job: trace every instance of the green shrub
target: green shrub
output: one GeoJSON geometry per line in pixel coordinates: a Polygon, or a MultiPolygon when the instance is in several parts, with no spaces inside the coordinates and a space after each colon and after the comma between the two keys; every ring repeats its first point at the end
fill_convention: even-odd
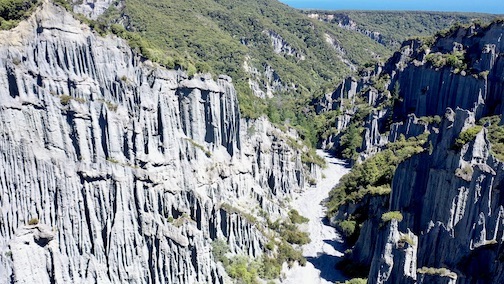
{"type": "Polygon", "coordinates": [[[398,211],[391,211],[389,212],[383,213],[381,219],[384,222],[388,222],[392,220],[393,219],[399,221],[397,222],[401,222],[403,219],[403,215],[398,211]]]}
{"type": "Polygon", "coordinates": [[[415,244],[414,240],[409,236],[410,235],[405,234],[400,237],[399,242],[407,243],[411,246],[414,246],[415,244]]]}
{"type": "Polygon", "coordinates": [[[427,116],[419,117],[418,120],[429,124],[440,124],[442,119],[441,118],[439,115],[434,115],[436,116],[427,116]]]}
{"type": "Polygon", "coordinates": [[[275,242],[272,240],[270,240],[267,244],[266,242],[265,248],[271,251],[273,251],[275,247],[275,242]]]}
{"type": "Polygon", "coordinates": [[[312,148],[307,152],[303,152],[301,156],[301,161],[306,164],[315,164],[323,168],[327,167],[326,166],[326,163],[324,159],[318,155],[316,153],[314,149],[312,148]]]}
{"type": "Polygon", "coordinates": [[[439,268],[425,267],[424,265],[424,267],[417,269],[417,273],[422,274],[434,275],[438,275],[451,278],[453,279],[457,279],[457,274],[453,272],[446,268],[439,268]]]}
{"type": "Polygon", "coordinates": [[[444,67],[445,66],[449,66],[458,71],[454,72],[457,73],[468,68],[465,62],[465,56],[463,52],[457,51],[448,54],[438,53],[440,52],[432,53],[428,54],[425,58],[426,61],[436,68],[444,67]]]}
{"type": "Polygon", "coordinates": [[[386,194],[390,193],[391,184],[395,170],[398,164],[410,157],[425,150],[428,134],[427,132],[417,137],[412,137],[406,140],[403,135],[395,143],[389,143],[384,150],[378,153],[361,164],[356,164],[349,173],[342,177],[338,185],[332,189],[329,195],[329,200],[327,204],[328,210],[328,216],[330,217],[336,213],[340,205],[347,203],[354,203],[358,201],[367,194],[386,194]]]}
{"type": "Polygon", "coordinates": [[[441,53],[429,53],[425,58],[425,60],[433,66],[433,67],[438,68],[442,67],[446,65],[446,60],[441,53]]]}
{"type": "Polygon", "coordinates": [[[226,241],[222,239],[216,239],[211,243],[212,249],[212,253],[215,259],[217,259],[219,261],[224,262],[226,255],[229,251],[229,247],[226,241]]]}
{"type": "Polygon", "coordinates": [[[117,111],[118,105],[108,101],[106,103],[107,107],[109,110],[114,112],[117,111]]]}
{"type": "Polygon", "coordinates": [[[478,74],[478,77],[482,79],[487,79],[489,74],[489,71],[487,70],[485,71],[483,71],[478,74]]]}
{"type": "Polygon", "coordinates": [[[60,98],[60,103],[65,106],[69,104],[72,99],[72,97],[67,95],[61,95],[60,98]]]}
{"type": "Polygon", "coordinates": [[[188,138],[185,138],[188,142],[196,148],[197,148],[204,152],[206,156],[210,158],[212,155],[212,153],[203,146],[192,139],[188,138]]]}
{"type": "Polygon", "coordinates": [[[352,220],[344,220],[342,221],[338,221],[337,224],[341,229],[344,236],[348,238],[349,237],[353,235],[355,231],[357,222],[352,220]]]}
{"type": "Polygon", "coordinates": [[[267,256],[263,254],[258,273],[260,278],[267,279],[275,279],[279,277],[281,272],[282,264],[278,262],[276,258],[272,258],[267,256]]]}
{"type": "Polygon", "coordinates": [[[469,128],[461,132],[458,137],[455,141],[455,147],[459,149],[464,145],[475,139],[478,133],[482,130],[482,126],[476,125],[474,126],[469,128]]]}
{"type": "Polygon", "coordinates": [[[13,28],[23,19],[27,18],[31,13],[38,2],[38,0],[0,0],[0,30],[4,30],[13,28]]]}
{"type": "Polygon", "coordinates": [[[340,148],[343,149],[341,153],[342,157],[346,159],[357,160],[359,151],[363,141],[362,134],[364,128],[359,126],[357,123],[351,123],[345,131],[340,140],[340,148]]]}
{"type": "Polygon", "coordinates": [[[254,284],[259,283],[257,279],[258,273],[258,265],[253,261],[251,262],[247,257],[243,256],[235,256],[229,260],[229,265],[225,267],[226,271],[231,278],[238,279],[243,283],[248,284],[254,284]]]}
{"type": "Polygon", "coordinates": [[[305,223],[309,222],[309,219],[301,215],[300,215],[298,211],[294,209],[293,209],[288,212],[288,214],[290,219],[292,223],[297,224],[305,223]]]}
{"type": "Polygon", "coordinates": [[[28,221],[28,225],[37,225],[39,223],[39,219],[37,218],[33,218],[28,221]]]}
{"type": "Polygon", "coordinates": [[[64,8],[69,11],[72,11],[72,8],[70,4],[67,0],[53,0],[54,3],[64,8]]]}
{"type": "Polygon", "coordinates": [[[504,161],[504,126],[500,125],[501,117],[497,115],[483,118],[478,122],[479,125],[483,125],[487,123],[489,124],[487,134],[487,136],[491,144],[491,152],[499,161],[504,161]]]}
{"type": "Polygon", "coordinates": [[[302,245],[310,242],[310,239],[308,233],[300,231],[295,224],[282,223],[279,227],[278,231],[281,237],[287,241],[289,243],[302,245]]]}
{"type": "Polygon", "coordinates": [[[278,246],[278,250],[276,259],[277,259],[279,263],[282,263],[287,262],[291,267],[294,262],[298,262],[299,264],[303,266],[306,264],[306,260],[303,256],[301,251],[295,249],[289,244],[285,242],[281,242],[278,246]]]}

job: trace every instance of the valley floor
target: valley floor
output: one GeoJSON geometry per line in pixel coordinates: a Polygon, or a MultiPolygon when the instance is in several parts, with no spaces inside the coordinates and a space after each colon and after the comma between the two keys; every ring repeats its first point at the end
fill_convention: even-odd
{"type": "Polygon", "coordinates": [[[318,150],[318,154],[326,159],[327,164],[327,168],[323,170],[323,178],[320,179],[315,187],[308,188],[306,191],[299,195],[293,203],[293,208],[310,220],[307,224],[303,224],[300,228],[310,233],[311,242],[303,246],[303,254],[308,260],[306,266],[296,266],[290,270],[286,271],[283,283],[296,284],[300,283],[307,284],[318,284],[333,283],[339,280],[344,280],[342,274],[334,268],[337,262],[343,254],[344,246],[342,238],[334,228],[329,225],[325,216],[325,207],[321,204],[323,200],[327,198],[330,191],[339,181],[341,177],[349,171],[349,169],[344,162],[329,155],[328,153],[318,150]]]}

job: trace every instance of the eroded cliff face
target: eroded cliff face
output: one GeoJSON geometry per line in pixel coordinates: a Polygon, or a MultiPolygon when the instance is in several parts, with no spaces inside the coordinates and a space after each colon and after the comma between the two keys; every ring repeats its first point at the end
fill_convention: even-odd
{"type": "Polygon", "coordinates": [[[221,76],[216,80],[204,75],[188,78],[183,72],[167,70],[146,61],[130,49],[123,40],[110,36],[100,37],[61,8],[44,2],[29,19],[13,30],[0,33],[0,147],[1,151],[0,166],[0,283],[7,283],[187,283],[206,282],[223,283],[227,276],[210,252],[212,239],[225,239],[233,251],[259,257],[266,239],[256,225],[231,207],[255,215],[261,208],[271,217],[285,216],[285,211],[279,204],[293,192],[304,188],[305,172],[299,150],[288,147],[287,138],[296,139],[295,134],[284,134],[262,119],[251,121],[241,119],[234,88],[229,77],[221,76]]]}
{"type": "Polygon", "coordinates": [[[459,150],[454,149],[454,143],[460,132],[472,126],[474,122],[474,113],[460,109],[454,111],[448,110],[439,133],[432,135],[431,140],[434,145],[433,151],[414,156],[399,166],[394,177],[389,207],[389,211],[400,211],[404,218],[396,227],[377,228],[379,237],[376,243],[377,248],[372,259],[370,278],[372,283],[411,283],[415,279],[422,283],[433,281],[437,283],[473,283],[478,280],[487,283],[501,283],[504,279],[501,246],[504,234],[502,219],[504,211],[500,190],[503,177],[503,164],[491,154],[491,145],[487,138],[487,131],[484,127],[472,141],[459,150]],[[413,264],[396,260],[404,252],[404,242],[394,237],[388,230],[405,233],[410,232],[411,243],[405,246],[414,250],[416,255],[416,269],[410,274],[402,273],[413,264]],[[398,267],[387,276],[385,263],[390,259],[398,267]],[[387,249],[388,242],[392,244],[392,249],[387,249]]]}
{"type": "MultiPolygon", "coordinates": [[[[395,171],[390,194],[368,193],[358,200],[341,205],[331,220],[334,224],[351,216],[361,224],[357,238],[348,259],[369,269],[368,282],[376,283],[500,283],[504,281],[502,255],[504,203],[501,196],[503,164],[492,149],[498,150],[496,145],[491,143],[489,136],[490,122],[475,129],[475,124],[485,116],[503,116],[504,68],[503,46],[504,22],[496,21],[490,25],[453,29],[447,36],[439,37],[428,45],[416,40],[405,42],[400,52],[396,53],[381,70],[377,69],[359,79],[347,79],[334,93],[314,102],[320,112],[337,109],[342,111],[336,126],[341,132],[351,123],[357,123],[354,115],[369,108],[360,124],[362,130],[361,161],[380,152],[402,135],[406,138],[429,134],[424,151],[402,162],[395,171]],[[459,145],[457,140],[465,130],[483,129],[471,139],[459,145]],[[403,220],[384,221],[381,217],[388,211],[401,211],[403,220]],[[351,98],[357,103],[349,106],[342,103],[351,98]],[[340,125],[341,119],[348,121],[340,125]]],[[[336,147],[341,133],[332,136],[329,146],[336,147]]]]}
{"type": "Polygon", "coordinates": [[[399,133],[408,136],[409,127],[399,129],[391,123],[412,125],[408,118],[413,114],[417,117],[425,117],[442,116],[447,108],[460,108],[474,111],[476,119],[491,115],[503,114],[502,94],[504,90],[504,69],[503,44],[500,39],[504,34],[504,24],[499,20],[488,26],[475,26],[468,28],[456,28],[446,37],[438,37],[431,43],[424,43],[419,40],[410,40],[403,43],[401,50],[395,53],[384,65],[362,70],[357,78],[346,78],[334,91],[312,102],[317,112],[321,113],[337,109],[340,113],[333,126],[337,131],[322,142],[320,146],[336,151],[339,145],[342,131],[348,126],[359,111],[365,113],[363,142],[360,148],[361,160],[373,155],[387,143],[396,141],[387,131],[404,130],[399,133]]]}

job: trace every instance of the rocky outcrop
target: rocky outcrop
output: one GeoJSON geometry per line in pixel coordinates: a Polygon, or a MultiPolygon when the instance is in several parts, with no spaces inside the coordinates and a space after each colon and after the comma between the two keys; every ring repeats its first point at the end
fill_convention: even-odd
{"type": "Polygon", "coordinates": [[[502,263],[499,259],[500,245],[503,233],[501,222],[503,207],[498,189],[502,178],[502,163],[496,160],[490,153],[491,146],[486,137],[486,130],[482,130],[473,141],[466,145],[459,151],[452,150],[454,141],[460,132],[470,126],[474,121],[474,114],[463,110],[448,113],[439,134],[431,140],[434,145],[433,152],[415,156],[399,166],[394,177],[393,186],[390,201],[390,210],[401,211],[405,219],[398,225],[401,230],[410,229],[418,238],[417,267],[448,268],[455,276],[457,283],[471,283],[475,281],[484,281],[488,283],[499,283],[503,280],[502,263]],[[467,171],[468,179],[456,173],[460,171],[467,171]]]}
{"type": "MultiPolygon", "coordinates": [[[[373,107],[359,123],[363,130],[362,157],[366,158],[382,150],[386,145],[402,136],[406,138],[429,133],[425,151],[402,162],[395,170],[390,198],[366,195],[354,203],[342,204],[333,220],[334,224],[350,215],[362,225],[356,243],[348,257],[353,262],[370,268],[369,283],[500,283],[504,281],[502,259],[502,242],[504,234],[502,227],[503,202],[500,194],[503,166],[491,149],[498,146],[489,142],[488,124],[462,147],[457,139],[468,129],[475,130],[475,123],[483,117],[491,115],[502,115],[504,74],[501,37],[504,33],[504,22],[497,21],[485,27],[479,26],[452,29],[446,37],[437,37],[430,45],[417,40],[405,41],[402,49],[387,62],[379,76],[354,80],[360,87],[350,88],[342,84],[338,89],[345,90],[342,96],[356,96],[361,102],[360,108],[373,107]],[[405,218],[400,222],[385,224],[379,216],[387,211],[400,211],[405,218]],[[355,89],[365,90],[355,95],[355,89]],[[378,95],[370,95],[374,88],[378,95]]],[[[319,103],[321,112],[341,108],[339,104],[319,103]]],[[[322,102],[331,102],[328,97],[322,102]]],[[[351,123],[356,123],[354,116],[351,123]]]]}
{"type": "Polygon", "coordinates": [[[183,72],[167,70],[151,63],[132,51],[123,40],[112,36],[100,37],[61,8],[44,2],[29,19],[14,29],[0,33],[0,137],[0,252],[0,283],[33,283],[34,277],[45,283],[191,283],[200,282],[223,283],[226,276],[211,254],[211,241],[225,238],[232,252],[258,257],[266,240],[256,224],[231,206],[251,215],[262,209],[272,218],[284,215],[285,211],[279,204],[293,192],[304,188],[305,174],[299,151],[288,146],[286,136],[296,139],[295,135],[282,133],[264,119],[249,121],[241,119],[234,88],[229,77],[220,75],[216,81],[204,74],[189,78],[183,72]],[[41,224],[26,226],[27,221],[36,217],[41,224]]]}
{"type": "Polygon", "coordinates": [[[250,89],[251,89],[254,95],[260,98],[272,98],[276,94],[282,92],[286,92],[290,90],[295,90],[296,88],[293,84],[284,83],[279,75],[270,65],[266,64],[261,65],[261,71],[255,67],[250,64],[249,59],[251,58],[247,58],[243,66],[245,70],[251,77],[248,81],[250,89]]]}
{"type": "MultiPolygon", "coordinates": [[[[397,136],[383,135],[390,130],[408,136],[409,128],[397,128],[393,123],[413,125],[409,117],[413,114],[418,118],[425,117],[442,116],[447,108],[461,108],[474,111],[476,120],[489,115],[503,114],[502,94],[504,90],[504,62],[502,41],[497,40],[504,34],[504,22],[496,21],[488,26],[477,26],[453,29],[447,37],[436,37],[431,44],[417,40],[409,40],[403,43],[401,50],[395,53],[383,67],[378,65],[371,69],[361,70],[359,79],[349,77],[337,87],[334,92],[312,102],[317,113],[337,110],[341,113],[334,126],[338,134],[347,127],[359,109],[368,113],[360,122],[365,127],[363,143],[360,149],[362,158],[368,157],[380,150],[382,146],[397,136]],[[344,106],[345,99],[354,98],[351,103],[344,106]]],[[[340,135],[336,134],[323,141],[322,145],[336,151],[340,135]]]]}
{"type": "Polygon", "coordinates": [[[385,224],[380,229],[376,243],[380,245],[374,252],[373,260],[370,271],[370,279],[369,283],[415,283],[416,278],[417,242],[417,237],[410,232],[406,233],[399,232],[398,227],[398,220],[393,219],[385,224]]]}
{"type": "Polygon", "coordinates": [[[276,32],[271,30],[266,30],[262,32],[267,35],[271,39],[271,43],[274,51],[277,54],[282,54],[288,56],[293,56],[297,58],[299,60],[305,60],[305,55],[304,55],[290,44],[280,35],[276,32]]]}
{"type": "Polygon", "coordinates": [[[71,0],[72,4],[74,12],[81,14],[91,19],[95,20],[101,15],[112,5],[121,5],[121,1],[103,0],[71,0]]]}
{"type": "Polygon", "coordinates": [[[502,76],[504,68],[503,43],[497,39],[504,35],[504,23],[497,21],[486,27],[476,26],[469,28],[460,28],[453,30],[449,36],[437,38],[433,44],[429,46],[419,41],[410,41],[403,44],[401,53],[396,53],[383,69],[392,76],[392,86],[396,81],[400,86],[402,102],[394,110],[395,115],[402,117],[410,113],[414,113],[418,116],[442,115],[447,107],[454,109],[458,107],[476,111],[476,119],[487,115],[503,113],[502,102],[502,93],[504,89],[504,81],[502,76]],[[455,62],[456,53],[463,57],[459,63],[455,62]],[[462,71],[456,66],[463,63],[467,65],[462,71]],[[438,65],[431,63],[440,57],[438,65]],[[445,62],[441,59],[444,55],[445,62]]]}
{"type": "Polygon", "coordinates": [[[474,124],[474,113],[460,109],[452,112],[449,108],[438,134],[433,132],[429,140],[433,147],[430,151],[414,156],[401,164],[395,172],[389,204],[381,207],[393,211],[400,211],[404,217],[404,221],[383,228],[377,218],[377,214],[366,214],[370,217],[362,226],[361,233],[352,253],[352,259],[359,264],[371,264],[369,278],[371,283],[414,283],[414,279],[422,283],[433,281],[437,283],[472,283],[477,280],[487,283],[501,283],[503,267],[500,258],[500,245],[503,233],[501,222],[503,207],[498,189],[502,178],[502,163],[494,158],[490,151],[491,147],[484,128],[475,139],[460,150],[454,148],[455,140],[461,132],[474,124]],[[399,232],[407,232],[408,238],[403,238],[409,245],[401,244],[400,238],[405,234],[399,232]],[[372,238],[365,232],[378,232],[376,237],[372,238]]]}
{"type": "Polygon", "coordinates": [[[338,54],[340,61],[347,65],[350,69],[351,70],[355,72],[357,69],[355,65],[349,60],[345,58],[347,52],[341,45],[335,37],[325,32],[324,36],[326,41],[338,54]]]}

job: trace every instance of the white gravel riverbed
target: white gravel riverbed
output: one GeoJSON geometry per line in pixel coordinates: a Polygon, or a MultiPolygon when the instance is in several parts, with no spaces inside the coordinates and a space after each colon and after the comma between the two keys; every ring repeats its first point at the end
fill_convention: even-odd
{"type": "Polygon", "coordinates": [[[339,181],[341,177],[350,170],[343,161],[335,158],[320,150],[316,152],[326,160],[328,167],[322,171],[325,178],[319,179],[315,187],[311,187],[297,197],[292,203],[293,207],[303,216],[307,217],[310,221],[306,224],[301,225],[300,228],[310,234],[311,242],[303,246],[303,254],[308,261],[305,267],[295,265],[292,269],[284,270],[284,275],[282,283],[295,284],[318,284],[333,283],[344,278],[334,267],[338,260],[343,254],[343,242],[341,237],[335,229],[327,224],[325,217],[325,207],[321,204],[323,200],[327,198],[330,191],[339,181]]]}

